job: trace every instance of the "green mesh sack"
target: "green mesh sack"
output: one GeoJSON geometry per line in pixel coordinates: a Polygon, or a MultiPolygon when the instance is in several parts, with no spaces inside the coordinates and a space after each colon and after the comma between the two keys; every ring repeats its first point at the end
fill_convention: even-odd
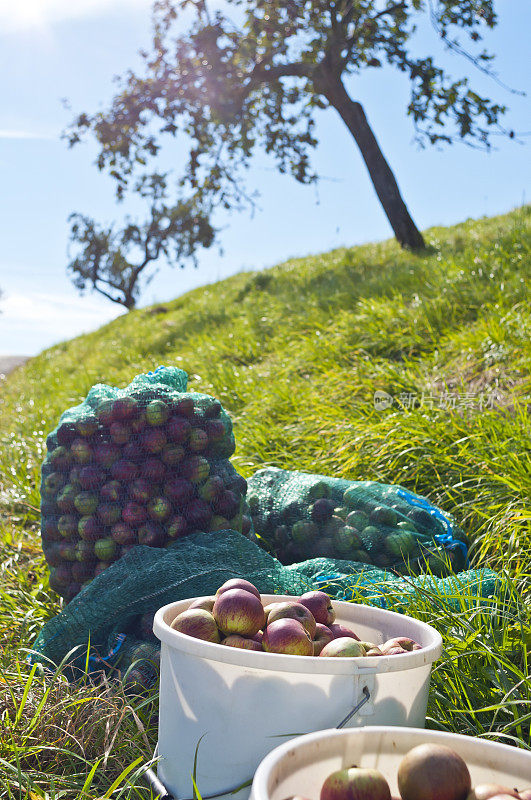
{"type": "Polygon", "coordinates": [[[322,589],[337,599],[367,598],[367,602],[385,607],[387,597],[406,600],[417,591],[437,592],[448,603],[453,598],[461,603],[464,595],[472,607],[474,598],[494,596],[499,591],[499,580],[496,574],[484,569],[443,579],[426,576],[405,579],[370,565],[339,560],[318,558],[286,567],[237,531],[219,531],[215,538],[206,533],[196,533],[180,539],[164,550],[145,546],[136,547],[93,580],[57,616],[46,623],[33,646],[31,660],[51,666],[67,660],[74,676],[84,671],[90,645],[89,671],[119,673],[127,683],[148,686],[156,679],[160,645],[151,631],[153,612],[167,603],[198,596],[214,594],[221,584],[232,577],[241,577],[251,581],[261,593],[298,595],[312,589],[322,589]]]}
{"type": "Polygon", "coordinates": [[[313,557],[340,558],[382,567],[407,568],[408,572],[415,568],[428,568],[434,575],[461,571],[467,564],[467,540],[450,516],[425,499],[398,485],[390,485],[369,481],[352,481],[274,468],[257,471],[248,481],[247,503],[251,516],[257,543],[286,565],[313,557]]]}
{"type": "Polygon", "coordinates": [[[207,395],[187,392],[187,374],[175,367],[159,367],[153,372],[137,376],[124,390],[102,384],[93,386],[83,403],[64,412],[57,427],[47,438],[47,454],[42,467],[41,496],[41,531],[43,550],[50,569],[50,586],[68,601],[85,585],[138,545],[161,547],[196,531],[214,531],[231,528],[248,533],[251,523],[242,513],[247,484],[228,461],[235,448],[231,420],[217,400],[207,395]]]}

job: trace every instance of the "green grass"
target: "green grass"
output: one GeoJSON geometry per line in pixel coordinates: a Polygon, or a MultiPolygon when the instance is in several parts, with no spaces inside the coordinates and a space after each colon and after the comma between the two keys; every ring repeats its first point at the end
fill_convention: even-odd
{"type": "Polygon", "coordinates": [[[531,323],[525,296],[530,274],[530,207],[502,216],[427,231],[428,251],[417,256],[400,250],[393,241],[289,261],[265,272],[241,274],[161,306],[133,311],[99,330],[47,350],[10,375],[0,389],[1,572],[0,577],[0,798],[48,798],[149,797],[139,787],[137,769],[151,757],[156,738],[153,697],[126,697],[117,684],[68,686],[60,670],[52,680],[29,672],[24,655],[42,623],[61,608],[56,596],[49,590],[38,538],[39,470],[46,432],[55,426],[62,409],[80,402],[94,382],[126,385],[135,374],[163,364],[180,366],[190,374],[190,387],[219,397],[234,419],[238,447],[233,462],[245,476],[265,464],[346,477],[398,482],[450,509],[473,540],[473,565],[496,568],[507,578],[508,599],[471,613],[465,598],[455,598],[454,610],[429,595],[411,601],[408,612],[433,624],[444,635],[445,651],[435,668],[428,712],[428,726],[530,747],[531,685],[528,677],[531,624],[531,542],[529,503],[531,488],[529,415],[531,323]],[[376,412],[372,397],[379,388],[396,398],[392,408],[376,412]],[[455,408],[440,407],[443,393],[458,400],[455,408]],[[410,408],[412,395],[425,401],[410,408]]]}

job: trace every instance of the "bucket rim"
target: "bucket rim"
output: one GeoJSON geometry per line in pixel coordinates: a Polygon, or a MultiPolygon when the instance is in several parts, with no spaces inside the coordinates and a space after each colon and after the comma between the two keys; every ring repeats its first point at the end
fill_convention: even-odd
{"type": "MultiPolygon", "coordinates": [[[[309,745],[327,739],[340,739],[377,735],[393,737],[394,741],[411,739],[412,736],[418,737],[420,733],[425,740],[432,740],[450,747],[460,744],[462,749],[467,750],[471,744],[484,750],[486,754],[503,754],[508,764],[514,764],[516,754],[516,760],[523,761],[525,753],[531,763],[531,752],[509,745],[481,738],[443,731],[397,726],[380,725],[339,730],[335,728],[322,730],[303,735],[284,743],[268,753],[259,765],[254,775],[251,792],[251,800],[270,800],[271,794],[269,785],[271,773],[275,766],[288,756],[293,757],[296,750],[305,745],[309,745]]],[[[409,749],[415,745],[410,744],[409,749]]]]}
{"type": "MultiPolygon", "coordinates": [[[[269,653],[235,648],[194,638],[172,629],[165,618],[178,608],[178,613],[185,610],[197,597],[170,603],[160,608],[155,614],[153,628],[156,637],[170,648],[200,658],[246,668],[282,672],[338,675],[392,673],[431,665],[442,653],[442,637],[433,627],[415,618],[371,606],[343,601],[331,601],[339,617],[344,607],[362,609],[365,616],[371,617],[373,621],[396,619],[397,623],[406,619],[416,627],[426,642],[420,650],[398,655],[369,657],[319,657],[269,653]]],[[[296,596],[262,594],[261,599],[268,602],[298,600],[296,596]]]]}

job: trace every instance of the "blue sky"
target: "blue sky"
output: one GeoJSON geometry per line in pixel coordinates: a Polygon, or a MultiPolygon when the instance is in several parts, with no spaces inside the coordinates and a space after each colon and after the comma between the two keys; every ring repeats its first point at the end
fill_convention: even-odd
{"type": "MultiPolygon", "coordinates": [[[[0,287],[5,294],[0,301],[0,354],[34,354],[54,343],[99,326],[122,310],[94,293],[79,297],[66,274],[68,228],[67,217],[73,210],[86,213],[105,223],[119,217],[128,209],[116,206],[110,181],[93,166],[96,149],[89,144],[69,150],[59,135],[77,110],[96,110],[112,95],[112,76],[138,64],[138,50],[150,43],[150,2],[143,0],[27,0],[23,3],[0,0],[0,263],[0,287]],[[68,98],[73,111],[65,109],[62,99],[68,98]]],[[[300,187],[291,178],[277,174],[272,163],[260,155],[249,174],[249,186],[260,190],[259,207],[253,217],[245,213],[223,220],[222,254],[215,248],[200,254],[198,268],[174,269],[164,266],[142,295],[141,305],[162,301],[244,269],[264,268],[287,258],[388,237],[392,234],[367,176],[363,162],[341,121],[332,110],[319,114],[317,132],[321,141],[313,160],[323,179],[318,187],[300,187]]],[[[460,145],[449,148],[419,150],[413,140],[413,126],[405,114],[408,97],[408,81],[390,70],[374,70],[350,82],[350,94],[360,99],[418,225],[451,224],[466,218],[503,212],[529,200],[531,171],[528,134],[519,142],[495,137],[496,149],[489,154],[460,145]]],[[[531,4],[526,0],[497,2],[500,24],[486,42],[497,53],[496,70],[507,84],[521,90],[529,90],[528,32],[531,26],[531,4]]],[[[466,61],[443,52],[430,28],[419,32],[418,45],[425,53],[437,54],[454,75],[471,75],[477,88],[510,108],[505,124],[520,132],[531,134],[530,98],[510,93],[472,70],[466,61]]]]}

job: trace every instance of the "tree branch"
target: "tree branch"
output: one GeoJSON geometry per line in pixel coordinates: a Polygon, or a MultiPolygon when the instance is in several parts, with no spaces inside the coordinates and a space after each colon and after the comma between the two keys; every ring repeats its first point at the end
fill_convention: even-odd
{"type": "MultiPolygon", "coordinates": [[[[104,280],[100,278],[96,278],[93,284],[94,290],[103,295],[113,302],[119,304],[124,305],[123,300],[119,298],[115,298],[103,289],[97,286],[97,281],[101,281],[104,280]]],[[[124,300],[126,295],[125,290],[122,290],[124,294],[124,300]]]]}
{"type": "MultiPolygon", "coordinates": [[[[367,17],[367,22],[372,22],[385,15],[390,14],[396,11],[406,7],[406,2],[402,1],[403,2],[397,2],[385,9],[371,17],[367,17]]],[[[354,35],[346,40],[346,45],[350,53],[350,51],[357,38],[356,34],[352,34],[354,35]]]]}
{"type": "Polygon", "coordinates": [[[254,83],[268,82],[276,80],[283,77],[311,77],[315,70],[315,65],[299,62],[301,63],[291,63],[266,67],[261,64],[256,64],[250,75],[251,82],[254,83]]]}

